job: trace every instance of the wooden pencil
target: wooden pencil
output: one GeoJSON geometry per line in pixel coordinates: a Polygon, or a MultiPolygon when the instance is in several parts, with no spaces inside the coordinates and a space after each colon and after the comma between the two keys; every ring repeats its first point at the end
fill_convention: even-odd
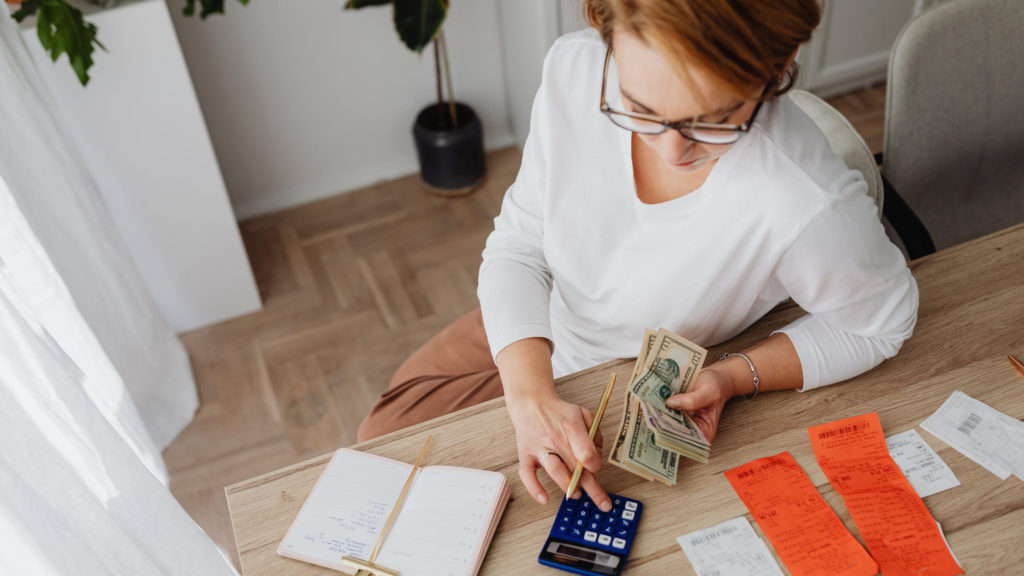
{"type": "MultiPolygon", "coordinates": [[[[598,430],[616,381],[616,373],[613,372],[603,394],[596,414],[589,430],[589,439],[594,439],[598,430]]],[[[583,470],[583,466],[581,462],[577,462],[573,475],[566,493],[566,498],[571,498],[577,487],[583,470]]]]}
{"type": "Polygon", "coordinates": [[[1024,365],[1018,359],[1011,355],[1007,355],[1008,359],[1015,369],[1024,377],[1024,365]]]}

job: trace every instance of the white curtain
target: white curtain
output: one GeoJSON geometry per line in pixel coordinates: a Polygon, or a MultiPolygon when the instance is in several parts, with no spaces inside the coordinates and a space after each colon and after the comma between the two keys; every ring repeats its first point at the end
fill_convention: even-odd
{"type": "MultiPolygon", "coordinates": [[[[142,446],[149,443],[162,451],[194,416],[198,400],[186,352],[156,308],[123,245],[92,178],[62,126],[61,115],[36,69],[18,28],[6,9],[0,9],[0,156],[0,175],[5,179],[19,209],[66,284],[79,311],[122,380],[137,409],[150,441],[135,440],[142,446]]],[[[65,342],[62,330],[50,330],[85,372],[93,356],[65,342]]],[[[64,55],[55,65],[65,67],[68,74],[72,73],[64,55]]]]}
{"type": "Polygon", "coordinates": [[[180,574],[229,575],[235,572],[166,489],[166,470],[159,453],[191,419],[197,405],[196,390],[184,349],[157,312],[111,224],[96,187],[63,132],[51,99],[37,74],[19,30],[6,9],[0,7],[0,543],[0,574],[64,574],[105,575],[180,574]]]}

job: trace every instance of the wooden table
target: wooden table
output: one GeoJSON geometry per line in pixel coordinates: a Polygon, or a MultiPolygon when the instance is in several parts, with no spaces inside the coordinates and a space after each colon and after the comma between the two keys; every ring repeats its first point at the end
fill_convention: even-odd
{"type": "MultiPolygon", "coordinates": [[[[640,499],[647,507],[625,572],[629,574],[694,574],[676,540],[677,536],[742,515],[752,519],[721,472],[757,458],[789,450],[854,535],[857,531],[842,501],[816,465],[806,427],[872,411],[878,412],[887,436],[914,428],[958,389],[1014,417],[1024,417],[1024,379],[1007,363],[1008,352],[1024,358],[1024,224],[909,263],[920,287],[920,313],[915,332],[898,356],[852,381],[805,393],[791,391],[767,394],[752,401],[736,400],[728,404],[707,466],[681,459],[677,487],[648,482],[608,464],[598,474],[605,489],[640,499]]],[[[412,462],[429,433],[436,439],[426,463],[483,468],[503,472],[513,486],[512,497],[482,568],[482,574],[557,574],[535,561],[557,510],[557,487],[542,474],[554,502],[540,506],[526,493],[518,477],[514,434],[501,398],[426,423],[357,445],[358,449],[412,462]]],[[[1024,483],[1013,477],[1002,481],[918,427],[922,435],[952,469],[963,485],[925,498],[926,505],[943,528],[954,552],[969,575],[1014,573],[1024,567],[1024,483]]],[[[243,575],[298,575],[337,574],[328,570],[276,556],[276,548],[329,458],[327,454],[226,488],[243,575]]],[[[557,390],[567,400],[594,409],[610,372],[617,372],[620,383],[630,376],[632,359],[615,361],[560,379],[557,390]]],[[[803,313],[796,306],[778,308],[734,340],[711,349],[709,358],[750,345],[803,313]]],[[[611,402],[601,427],[605,438],[611,438],[621,415],[621,387],[611,402]]]]}

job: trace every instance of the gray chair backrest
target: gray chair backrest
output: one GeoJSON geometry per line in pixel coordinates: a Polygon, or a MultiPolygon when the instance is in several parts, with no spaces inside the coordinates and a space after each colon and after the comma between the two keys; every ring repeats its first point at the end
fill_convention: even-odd
{"type": "Polygon", "coordinates": [[[874,200],[881,219],[884,196],[882,179],[873,155],[869,147],[845,117],[829,104],[816,96],[804,90],[793,90],[788,93],[793,101],[815,122],[825,135],[833,152],[842,157],[848,167],[861,171],[868,186],[868,194],[874,200]]]}
{"type": "Polygon", "coordinates": [[[891,53],[888,75],[883,171],[887,179],[926,225],[939,249],[1024,221],[1024,9],[1024,0],[960,0],[939,5],[909,22],[898,37],[891,53]]]}

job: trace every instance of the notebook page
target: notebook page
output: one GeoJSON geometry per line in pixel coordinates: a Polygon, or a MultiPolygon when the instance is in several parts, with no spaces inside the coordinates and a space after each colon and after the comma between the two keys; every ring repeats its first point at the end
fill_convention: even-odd
{"type": "Polygon", "coordinates": [[[403,573],[427,576],[460,576],[473,574],[477,567],[482,545],[490,526],[496,503],[501,496],[505,479],[501,474],[447,467],[429,467],[421,470],[377,560],[380,565],[398,570],[403,573]]]}
{"type": "Polygon", "coordinates": [[[347,554],[368,560],[379,534],[410,472],[411,465],[341,448],[335,453],[278,549],[279,554],[331,567],[338,567],[342,556],[347,554]]]}

